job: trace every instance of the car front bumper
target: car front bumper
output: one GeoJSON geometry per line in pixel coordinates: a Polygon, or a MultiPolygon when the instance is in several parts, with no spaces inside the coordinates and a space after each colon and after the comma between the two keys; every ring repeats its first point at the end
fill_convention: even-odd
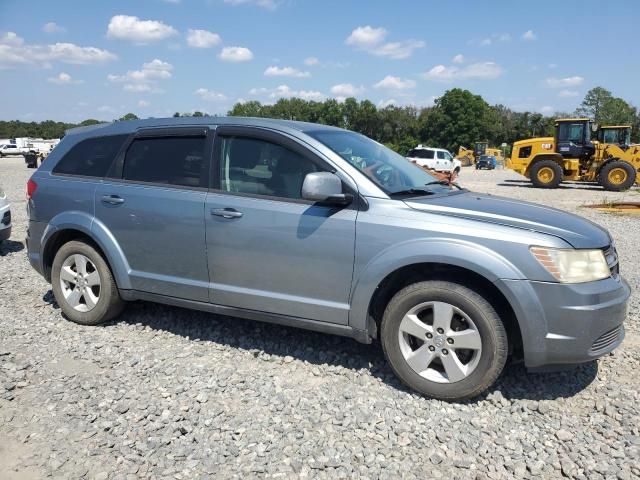
{"type": "Polygon", "coordinates": [[[621,277],[577,284],[567,284],[518,280],[501,280],[500,282],[509,289],[515,308],[522,336],[525,366],[531,369],[546,369],[591,361],[611,352],[621,344],[624,338],[624,328],[623,323],[627,314],[627,305],[631,290],[626,281],[621,277]]]}
{"type": "Polygon", "coordinates": [[[9,205],[0,208],[0,241],[3,241],[9,239],[11,235],[12,226],[11,219],[11,214],[10,210],[9,205]]]}

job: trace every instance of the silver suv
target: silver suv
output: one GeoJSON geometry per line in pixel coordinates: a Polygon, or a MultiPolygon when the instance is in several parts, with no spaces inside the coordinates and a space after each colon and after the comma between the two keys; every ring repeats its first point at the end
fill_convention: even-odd
{"type": "Polygon", "coordinates": [[[393,371],[411,388],[435,398],[456,400],[477,396],[495,382],[510,355],[532,369],[590,361],[609,352],[622,343],[629,288],[618,272],[618,261],[613,241],[606,230],[577,216],[538,205],[474,193],[439,180],[378,143],[356,133],[323,125],[266,119],[220,118],[178,118],[123,122],[70,130],[27,184],[29,226],[27,242],[30,264],[48,280],[65,317],[89,326],[115,318],[129,300],[146,300],[348,336],[366,344],[378,339],[393,371]]]}

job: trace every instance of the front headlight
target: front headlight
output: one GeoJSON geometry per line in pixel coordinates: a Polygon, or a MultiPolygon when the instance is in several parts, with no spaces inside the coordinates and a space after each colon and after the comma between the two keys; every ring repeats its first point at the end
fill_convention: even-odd
{"type": "Polygon", "coordinates": [[[559,281],[563,283],[579,283],[593,281],[607,278],[611,276],[610,271],[603,253],[601,250],[588,250],[558,249],[534,246],[530,248],[531,253],[550,274],[559,281]]]}

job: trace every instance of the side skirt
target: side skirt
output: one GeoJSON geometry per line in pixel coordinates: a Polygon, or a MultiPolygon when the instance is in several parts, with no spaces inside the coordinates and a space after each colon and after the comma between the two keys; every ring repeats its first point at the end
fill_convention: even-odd
{"type": "Polygon", "coordinates": [[[134,290],[119,290],[120,295],[123,300],[130,301],[141,300],[207,312],[219,315],[234,317],[276,324],[289,327],[300,328],[335,335],[349,337],[361,343],[369,344],[373,341],[366,331],[353,328],[349,326],[341,325],[295,317],[220,305],[197,301],[183,299],[134,290]]]}

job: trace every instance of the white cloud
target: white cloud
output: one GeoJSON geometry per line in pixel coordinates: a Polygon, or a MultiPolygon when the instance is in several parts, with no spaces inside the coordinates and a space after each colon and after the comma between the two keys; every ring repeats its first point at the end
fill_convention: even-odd
{"type": "Polygon", "coordinates": [[[503,71],[499,65],[493,62],[484,62],[469,65],[465,67],[448,66],[440,65],[435,66],[427,72],[423,74],[424,79],[446,82],[463,79],[495,79],[502,75],[503,71]]]}
{"type": "Polygon", "coordinates": [[[464,63],[465,59],[465,58],[462,54],[458,54],[453,57],[452,62],[455,63],[459,64],[464,63]]]}
{"type": "Polygon", "coordinates": [[[507,33],[494,33],[489,37],[485,38],[480,41],[480,46],[489,46],[495,43],[505,43],[511,41],[511,35],[507,33]]]}
{"type": "Polygon", "coordinates": [[[111,113],[115,112],[115,110],[114,108],[110,106],[105,105],[98,108],[96,110],[102,113],[111,113]]]}
{"type": "Polygon", "coordinates": [[[58,43],[46,45],[33,45],[25,44],[23,39],[13,32],[7,32],[0,35],[0,68],[9,68],[22,65],[33,65],[43,67],[51,67],[51,62],[58,61],[71,64],[88,64],[103,63],[118,58],[114,54],[106,50],[90,47],[83,47],[70,43],[58,43]]]}
{"type": "Polygon", "coordinates": [[[379,109],[380,108],[385,108],[397,104],[397,101],[394,99],[389,99],[387,100],[380,100],[377,105],[379,109]]]}
{"type": "Polygon", "coordinates": [[[315,66],[319,64],[319,59],[316,57],[308,57],[304,60],[304,64],[308,66],[315,66]]]}
{"type": "Polygon", "coordinates": [[[219,58],[224,61],[237,62],[241,62],[248,61],[252,60],[254,56],[252,52],[248,48],[242,47],[224,47],[219,55],[219,58]]]}
{"type": "Polygon", "coordinates": [[[265,87],[257,88],[253,88],[249,90],[249,95],[256,96],[267,97],[273,100],[281,98],[301,98],[307,100],[320,101],[327,97],[319,91],[307,90],[295,90],[283,83],[274,89],[263,88],[265,87]]]}
{"type": "Polygon", "coordinates": [[[348,45],[362,49],[368,49],[380,44],[386,37],[388,33],[386,29],[382,28],[375,28],[367,25],[367,26],[355,28],[347,38],[345,42],[348,45]]]}
{"type": "Polygon", "coordinates": [[[555,108],[551,106],[544,106],[539,109],[539,111],[540,113],[545,114],[550,114],[554,112],[555,110],[555,108]]]}
{"type": "Polygon", "coordinates": [[[58,25],[54,22],[49,22],[45,24],[44,24],[42,28],[43,32],[52,34],[57,33],[65,33],[66,29],[63,27],[58,25]]]}
{"type": "Polygon", "coordinates": [[[558,78],[554,78],[554,77],[546,79],[546,85],[551,88],[555,88],[572,87],[578,86],[582,84],[584,80],[584,78],[580,76],[570,76],[572,77],[558,78]]]}
{"type": "Polygon", "coordinates": [[[138,92],[142,93],[149,92],[157,92],[161,91],[157,87],[157,81],[171,78],[172,74],[173,66],[167,62],[162,61],[158,59],[155,59],[150,62],[144,64],[140,70],[129,70],[123,75],[116,75],[110,74],[107,78],[110,82],[119,83],[125,83],[123,90],[131,92],[138,92]]]}
{"type": "Polygon", "coordinates": [[[202,99],[208,101],[224,101],[228,99],[224,94],[217,92],[204,88],[198,88],[194,93],[202,99]]]}
{"type": "Polygon", "coordinates": [[[331,87],[330,92],[334,95],[338,97],[354,97],[364,92],[365,90],[364,86],[357,87],[350,83],[341,83],[343,84],[338,84],[331,87]]]}
{"type": "Polygon", "coordinates": [[[149,106],[150,106],[150,102],[149,102],[145,100],[139,100],[137,103],[138,107],[145,108],[149,106]]]}
{"type": "Polygon", "coordinates": [[[374,88],[379,89],[400,90],[411,89],[416,86],[416,82],[410,79],[404,79],[395,76],[387,75],[386,77],[374,85],[374,88]]]}
{"type": "Polygon", "coordinates": [[[301,71],[295,68],[291,67],[285,67],[269,66],[264,72],[264,76],[282,76],[302,78],[306,77],[310,77],[310,73],[305,71],[301,71]]]}
{"type": "Polygon", "coordinates": [[[80,80],[75,80],[68,74],[64,72],[60,72],[57,76],[48,78],[47,81],[55,84],[62,85],[79,84],[83,82],[80,80]]]}
{"type": "Polygon", "coordinates": [[[221,42],[221,37],[216,33],[205,30],[197,29],[189,29],[187,35],[187,43],[189,47],[196,48],[209,48],[213,47],[217,45],[221,42]]]}
{"type": "Polygon", "coordinates": [[[564,89],[558,92],[558,94],[559,97],[566,97],[564,98],[571,97],[575,97],[579,95],[579,92],[574,90],[566,89],[564,89]]]}
{"type": "Polygon", "coordinates": [[[410,57],[415,50],[425,46],[425,42],[420,40],[409,40],[384,43],[389,31],[381,27],[375,28],[368,25],[355,28],[347,38],[345,43],[359,50],[363,50],[373,55],[387,57],[393,59],[404,59],[410,57]]]}
{"type": "Polygon", "coordinates": [[[529,30],[524,33],[523,34],[521,38],[526,41],[533,41],[537,39],[537,35],[531,30],[529,30]]]}
{"type": "Polygon", "coordinates": [[[151,20],[142,20],[135,16],[123,15],[117,15],[112,17],[109,23],[107,31],[107,37],[117,39],[130,41],[140,44],[144,44],[161,41],[177,34],[177,30],[161,21],[151,20]]]}
{"type": "Polygon", "coordinates": [[[235,6],[244,5],[253,5],[267,9],[273,10],[278,7],[281,2],[274,0],[224,0],[224,3],[235,6]]]}
{"type": "Polygon", "coordinates": [[[553,63],[549,63],[551,64],[548,64],[548,68],[550,69],[554,69],[557,68],[557,64],[553,63]]]}

